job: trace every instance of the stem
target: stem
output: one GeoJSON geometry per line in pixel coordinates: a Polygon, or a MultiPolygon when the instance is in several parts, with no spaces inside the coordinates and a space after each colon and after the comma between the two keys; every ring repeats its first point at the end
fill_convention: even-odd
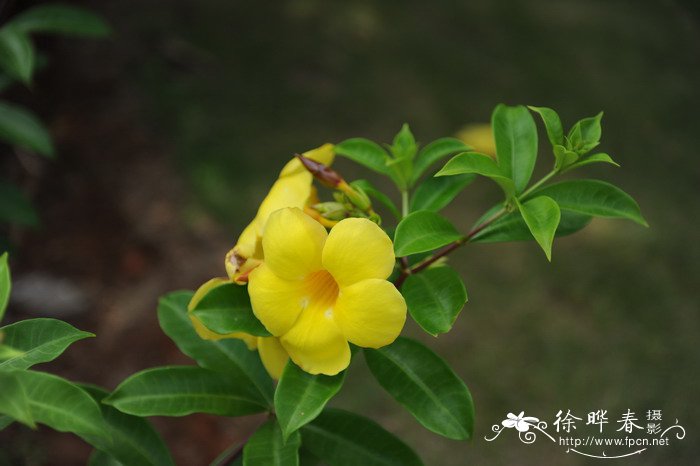
{"type": "MultiPolygon", "coordinates": [[[[497,211],[485,221],[474,227],[471,231],[461,238],[449,244],[421,262],[409,268],[407,266],[407,258],[400,258],[403,265],[400,275],[394,283],[397,289],[400,289],[403,283],[409,275],[417,273],[427,268],[443,257],[457,249],[468,242],[481,231],[509,212],[503,207],[497,211]]],[[[558,170],[554,169],[518,196],[516,200],[521,201],[557,174],[558,170]]],[[[402,199],[407,205],[408,193],[402,190],[402,199]]]]}
{"type": "Polygon", "coordinates": [[[405,190],[401,190],[402,212],[402,218],[407,216],[409,212],[409,193],[407,189],[403,189],[405,190]]]}

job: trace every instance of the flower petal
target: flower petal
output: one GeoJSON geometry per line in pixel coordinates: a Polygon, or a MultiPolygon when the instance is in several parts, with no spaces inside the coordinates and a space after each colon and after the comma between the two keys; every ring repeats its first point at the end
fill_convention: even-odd
{"type": "Polygon", "coordinates": [[[274,183],[266,197],[261,204],[256,215],[254,222],[256,226],[258,235],[263,236],[266,230],[270,215],[279,209],[296,207],[300,209],[304,207],[311,194],[312,180],[312,175],[307,172],[302,172],[279,179],[274,183]]]}
{"type": "Polygon", "coordinates": [[[265,262],[278,277],[290,280],[296,280],[303,279],[308,274],[321,268],[321,255],[327,236],[325,228],[319,223],[297,208],[284,208],[274,212],[268,220],[263,238],[263,249],[265,262]]]}
{"type": "Polygon", "coordinates": [[[279,380],[286,365],[289,359],[289,355],[280,343],[278,338],[274,337],[258,337],[257,344],[261,360],[265,368],[271,377],[277,380],[279,380]]]}
{"type": "Polygon", "coordinates": [[[350,349],[347,341],[338,328],[333,318],[332,312],[320,311],[315,308],[309,308],[303,312],[292,329],[280,338],[281,344],[287,351],[294,362],[305,371],[312,374],[334,375],[345,369],[349,364],[351,356],[350,349]]]}
{"type": "Polygon", "coordinates": [[[394,341],[400,333],[405,323],[407,306],[403,297],[393,284],[385,280],[377,279],[370,279],[361,281],[349,286],[342,288],[334,310],[335,319],[343,335],[352,343],[362,347],[377,348],[388,345],[394,341]]]}
{"type": "Polygon", "coordinates": [[[341,287],[349,285],[368,278],[385,279],[392,273],[395,261],[392,241],[379,226],[367,219],[359,218],[349,218],[341,221],[332,228],[324,247],[322,260],[324,268],[330,272],[341,287]]]}
{"type": "Polygon", "coordinates": [[[267,261],[250,272],[248,290],[254,314],[266,328],[269,332],[276,336],[284,334],[293,326],[302,310],[303,306],[303,293],[302,282],[286,280],[279,277],[272,271],[267,261]]]}
{"type": "Polygon", "coordinates": [[[507,428],[514,428],[516,424],[518,422],[512,419],[507,419],[502,421],[502,425],[507,428]]]}
{"type": "Polygon", "coordinates": [[[530,426],[528,423],[521,420],[518,420],[515,425],[516,430],[518,430],[520,432],[526,432],[528,431],[530,426]]]}

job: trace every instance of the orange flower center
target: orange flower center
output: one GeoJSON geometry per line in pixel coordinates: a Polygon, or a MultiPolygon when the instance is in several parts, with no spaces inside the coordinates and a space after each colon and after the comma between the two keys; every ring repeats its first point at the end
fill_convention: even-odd
{"type": "Polygon", "coordinates": [[[337,283],[330,273],[325,270],[320,270],[310,274],[306,277],[304,285],[305,291],[305,307],[312,307],[324,312],[329,311],[332,315],[332,309],[339,295],[339,288],[337,283]]]}

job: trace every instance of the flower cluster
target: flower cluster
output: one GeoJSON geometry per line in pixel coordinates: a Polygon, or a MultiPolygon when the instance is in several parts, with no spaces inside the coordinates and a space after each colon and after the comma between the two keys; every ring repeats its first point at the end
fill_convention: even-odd
{"type": "MultiPolygon", "coordinates": [[[[378,348],[392,343],[402,330],[406,317],[406,304],[400,292],[387,279],[394,269],[395,261],[392,241],[377,224],[365,218],[346,218],[334,223],[329,232],[310,206],[318,202],[312,176],[297,159],[293,159],[286,166],[262,203],[254,220],[242,233],[235,247],[227,254],[225,263],[229,278],[215,278],[201,286],[190,301],[190,311],[213,288],[230,280],[242,285],[247,284],[253,312],[272,336],[258,337],[240,332],[220,335],[206,328],[194,315],[190,314],[195,330],[204,339],[238,338],[244,340],[250,350],[257,349],[265,367],[273,378],[279,378],[289,358],[302,369],[312,374],[334,375],[348,367],[351,358],[350,343],[361,347],[378,348]]],[[[327,144],[303,155],[327,166],[334,158],[333,145],[327,144]]]]}

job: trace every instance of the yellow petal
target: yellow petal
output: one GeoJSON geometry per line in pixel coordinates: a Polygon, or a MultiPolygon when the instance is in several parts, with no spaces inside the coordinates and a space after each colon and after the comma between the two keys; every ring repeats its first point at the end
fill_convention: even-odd
{"type": "Polygon", "coordinates": [[[405,323],[407,306],[403,297],[393,284],[385,280],[377,279],[367,279],[341,289],[334,311],[336,323],[345,337],[352,343],[362,347],[377,348],[388,345],[394,341],[400,333],[405,323]]]}
{"type": "MultiPolygon", "coordinates": [[[[327,166],[331,165],[335,157],[334,146],[331,144],[327,143],[317,148],[306,152],[305,151],[302,155],[315,161],[323,164],[327,166]]],[[[280,173],[280,177],[288,176],[307,171],[296,157],[289,162],[288,162],[280,173]]]]}
{"type": "Polygon", "coordinates": [[[276,336],[282,335],[294,325],[303,307],[303,292],[302,281],[292,281],[283,279],[274,274],[267,262],[252,271],[249,277],[248,291],[254,313],[270,333],[276,336]]]}
{"type": "Polygon", "coordinates": [[[341,221],[331,229],[324,247],[322,258],[324,268],[330,272],[341,287],[349,285],[368,278],[386,279],[392,272],[395,261],[392,241],[381,228],[369,220],[360,218],[349,218],[341,221]]]}
{"type": "Polygon", "coordinates": [[[195,292],[188,305],[188,315],[197,334],[203,339],[215,341],[227,338],[236,338],[244,341],[250,350],[257,348],[257,341],[256,337],[242,332],[235,332],[227,334],[219,334],[212,331],[205,327],[201,322],[192,312],[201,299],[213,289],[219,286],[231,282],[225,278],[213,278],[205,283],[195,292]]]}
{"type": "Polygon", "coordinates": [[[309,308],[303,312],[292,329],[280,338],[280,342],[294,362],[305,371],[312,374],[334,375],[345,369],[349,364],[351,355],[349,346],[347,341],[334,321],[332,309],[324,311],[314,308],[309,308]]]}
{"type": "Polygon", "coordinates": [[[300,280],[310,273],[321,268],[321,255],[327,235],[325,228],[298,208],[285,208],[274,212],[269,218],[263,238],[263,247],[265,262],[274,274],[281,278],[289,280],[300,280]]]}
{"type": "Polygon", "coordinates": [[[282,208],[295,207],[301,209],[305,206],[307,201],[312,193],[312,175],[305,171],[296,174],[278,179],[273,185],[267,196],[263,201],[260,206],[254,222],[257,228],[258,235],[264,236],[270,214],[282,208]]]}
{"type": "Polygon", "coordinates": [[[285,367],[289,359],[289,355],[280,343],[278,338],[274,337],[258,337],[258,349],[262,363],[267,371],[273,379],[279,380],[285,367]]]}

